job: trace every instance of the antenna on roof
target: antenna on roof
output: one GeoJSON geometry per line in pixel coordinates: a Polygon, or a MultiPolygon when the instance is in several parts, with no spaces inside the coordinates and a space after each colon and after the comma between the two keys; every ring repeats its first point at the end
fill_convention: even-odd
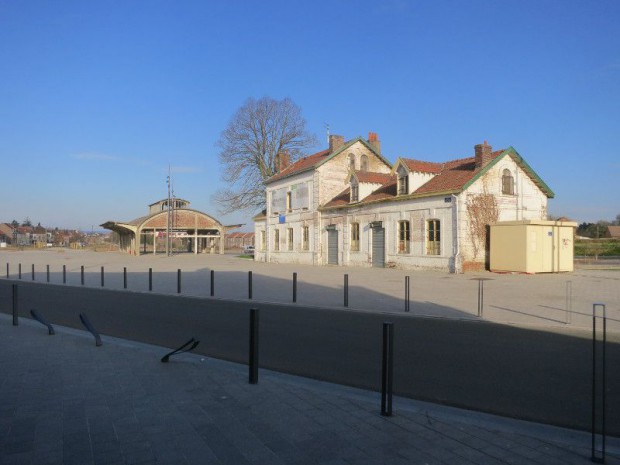
{"type": "Polygon", "coordinates": [[[327,141],[328,145],[329,144],[330,134],[330,127],[329,123],[324,122],[324,125],[326,129],[327,141]]]}

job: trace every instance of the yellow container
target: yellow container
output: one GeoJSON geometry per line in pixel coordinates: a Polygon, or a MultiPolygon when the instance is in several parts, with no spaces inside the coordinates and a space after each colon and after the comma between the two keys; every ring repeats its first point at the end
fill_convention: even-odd
{"type": "Polygon", "coordinates": [[[554,272],[568,272],[573,271],[574,244],[574,233],[578,223],[562,221],[524,220],[522,221],[513,221],[499,222],[490,226],[490,270],[500,272],[516,272],[531,273],[554,272]]]}

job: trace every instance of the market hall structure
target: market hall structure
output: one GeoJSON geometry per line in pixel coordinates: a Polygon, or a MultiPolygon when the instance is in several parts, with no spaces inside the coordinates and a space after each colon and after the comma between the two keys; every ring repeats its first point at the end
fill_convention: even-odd
{"type": "Polygon", "coordinates": [[[115,232],[119,235],[120,250],[135,255],[150,253],[155,254],[168,252],[167,239],[168,229],[175,248],[175,252],[183,251],[196,254],[201,253],[224,253],[224,239],[226,231],[240,227],[241,225],[224,226],[218,220],[207,214],[190,208],[190,202],[179,198],[164,199],[149,205],[149,214],[128,222],[107,221],[100,226],[115,232]]]}

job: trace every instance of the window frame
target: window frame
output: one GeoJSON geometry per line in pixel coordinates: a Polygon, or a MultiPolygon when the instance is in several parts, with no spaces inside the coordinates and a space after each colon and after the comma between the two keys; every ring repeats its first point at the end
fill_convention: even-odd
{"type": "Polygon", "coordinates": [[[398,232],[397,241],[397,254],[409,254],[411,249],[410,247],[411,237],[411,226],[409,220],[399,220],[398,223],[397,234],[398,232]]]}
{"type": "Polygon", "coordinates": [[[291,226],[291,228],[287,228],[287,247],[288,251],[293,251],[294,249],[294,230],[291,226]]]}
{"type": "Polygon", "coordinates": [[[360,171],[367,172],[369,168],[369,159],[367,155],[363,154],[360,158],[360,171]]]}
{"type": "Polygon", "coordinates": [[[278,228],[275,228],[274,231],[274,251],[280,251],[280,243],[279,232],[280,232],[278,228]]]}
{"type": "Polygon", "coordinates": [[[426,255],[435,256],[441,256],[441,221],[438,219],[430,219],[426,221],[426,255]]]}
{"type": "Polygon", "coordinates": [[[354,180],[353,179],[351,183],[350,194],[350,199],[351,203],[358,202],[359,202],[359,184],[354,180]]]}
{"type": "Polygon", "coordinates": [[[502,195],[515,195],[514,182],[514,177],[511,171],[507,168],[502,171],[502,195]]]}
{"type": "Polygon", "coordinates": [[[266,249],[266,231],[262,230],[261,233],[260,249],[261,251],[265,251],[266,249]]]}
{"type": "Polygon", "coordinates": [[[360,226],[359,222],[351,222],[350,225],[350,251],[359,252],[360,250],[360,226]]]}
{"type": "Polygon", "coordinates": [[[407,172],[401,165],[397,171],[398,186],[397,187],[397,195],[407,195],[409,190],[409,177],[407,172]]]}
{"type": "Polygon", "coordinates": [[[303,226],[302,229],[302,250],[307,251],[309,250],[309,226],[303,226]]]}

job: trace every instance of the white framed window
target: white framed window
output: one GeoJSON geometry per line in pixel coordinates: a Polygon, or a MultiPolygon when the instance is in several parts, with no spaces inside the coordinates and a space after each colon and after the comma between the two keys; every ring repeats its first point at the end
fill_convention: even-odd
{"type": "Polygon", "coordinates": [[[274,251],[278,251],[280,250],[280,246],[279,229],[275,229],[274,232],[274,251]]]}
{"type": "Polygon", "coordinates": [[[261,237],[260,246],[260,250],[263,251],[266,249],[266,231],[261,231],[261,237]]]}

